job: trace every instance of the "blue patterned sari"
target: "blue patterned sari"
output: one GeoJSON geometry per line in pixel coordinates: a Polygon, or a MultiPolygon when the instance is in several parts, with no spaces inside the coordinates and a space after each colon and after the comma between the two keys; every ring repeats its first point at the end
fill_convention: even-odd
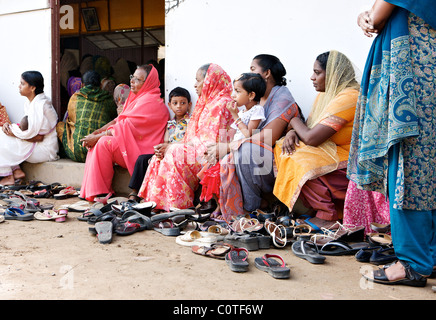
{"type": "Polygon", "coordinates": [[[434,1],[419,1],[419,12],[415,11],[416,1],[391,1],[386,1],[401,7],[396,8],[380,34],[376,37],[370,50],[363,74],[360,96],[357,106],[348,166],[348,178],[364,189],[387,193],[388,151],[394,145],[399,144],[398,157],[397,180],[389,183],[396,183],[394,207],[418,210],[436,209],[436,98],[434,94],[436,87],[436,67],[435,42],[436,36],[434,27],[435,17],[429,23],[420,18],[435,11],[434,1]]]}

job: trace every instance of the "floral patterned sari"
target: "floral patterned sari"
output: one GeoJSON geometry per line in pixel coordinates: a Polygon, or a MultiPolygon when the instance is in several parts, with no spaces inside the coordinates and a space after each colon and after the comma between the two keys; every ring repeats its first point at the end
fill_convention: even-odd
{"type": "Polygon", "coordinates": [[[233,120],[230,113],[225,106],[231,101],[232,84],[230,78],[222,68],[215,64],[210,64],[204,82],[201,95],[197,101],[195,108],[187,127],[183,142],[170,144],[166,150],[165,157],[160,161],[155,155],[151,160],[141,188],[138,195],[148,201],[155,201],[158,209],[168,210],[172,207],[183,209],[193,206],[194,194],[199,184],[198,174],[201,170],[205,161],[203,157],[208,144],[229,141],[231,137],[226,134],[233,120]]]}

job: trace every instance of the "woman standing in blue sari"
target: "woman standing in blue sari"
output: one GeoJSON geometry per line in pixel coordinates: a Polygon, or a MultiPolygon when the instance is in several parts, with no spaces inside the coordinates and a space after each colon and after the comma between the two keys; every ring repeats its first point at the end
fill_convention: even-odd
{"type": "Polygon", "coordinates": [[[425,286],[427,277],[431,275],[436,262],[436,97],[436,7],[433,0],[414,1],[410,0],[376,0],[371,10],[360,14],[357,22],[366,35],[378,34],[370,50],[363,75],[359,100],[357,105],[348,168],[348,177],[363,189],[382,192],[388,196],[390,208],[391,229],[394,248],[399,260],[376,271],[371,275],[365,275],[369,280],[384,284],[400,284],[414,286],[425,286]]]}

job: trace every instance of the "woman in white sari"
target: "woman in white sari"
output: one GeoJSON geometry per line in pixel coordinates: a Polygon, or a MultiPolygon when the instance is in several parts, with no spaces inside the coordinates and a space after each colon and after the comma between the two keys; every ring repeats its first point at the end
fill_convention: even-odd
{"type": "Polygon", "coordinates": [[[53,107],[51,102],[45,95],[43,91],[44,85],[44,80],[41,74],[37,71],[27,71],[22,74],[19,87],[20,94],[28,99],[25,103],[24,108],[24,119],[28,121],[23,121],[19,124],[5,124],[0,132],[0,185],[13,185],[16,179],[23,179],[25,175],[19,166],[22,162],[27,161],[33,163],[37,163],[55,160],[57,159],[58,145],[57,137],[55,128],[58,120],[57,114],[53,107]],[[26,128],[23,122],[27,122],[26,128]]]}

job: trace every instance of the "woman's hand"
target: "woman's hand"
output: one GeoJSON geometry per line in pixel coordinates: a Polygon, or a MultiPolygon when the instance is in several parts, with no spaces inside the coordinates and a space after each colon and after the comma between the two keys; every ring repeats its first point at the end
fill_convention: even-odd
{"type": "Polygon", "coordinates": [[[27,139],[24,141],[33,142],[31,143],[36,142],[42,142],[44,138],[44,135],[39,135],[39,134],[33,137],[34,138],[27,139]]]}
{"type": "Polygon", "coordinates": [[[298,147],[299,145],[299,138],[295,130],[290,130],[286,135],[283,142],[282,147],[282,154],[292,155],[295,150],[297,145],[298,147]]]}
{"type": "Polygon", "coordinates": [[[368,37],[373,37],[372,33],[378,33],[378,31],[374,26],[370,13],[372,11],[365,11],[361,13],[360,13],[358,17],[357,22],[358,26],[363,30],[364,34],[368,37]]]}
{"type": "Polygon", "coordinates": [[[166,151],[168,147],[169,143],[162,143],[155,146],[154,145],[154,149],[156,157],[160,160],[164,158],[166,151]]]}
{"type": "Polygon", "coordinates": [[[89,149],[90,148],[94,147],[95,145],[103,134],[99,134],[101,135],[91,133],[80,140],[82,142],[82,146],[89,149]]]}
{"type": "Polygon", "coordinates": [[[12,131],[9,123],[5,123],[2,128],[4,133],[9,136],[14,137],[15,137],[15,136],[12,131]]]}
{"type": "Polygon", "coordinates": [[[204,153],[205,160],[209,163],[213,165],[220,159],[221,159],[226,155],[228,154],[229,150],[229,144],[225,143],[217,143],[215,144],[211,144],[207,146],[207,150],[204,153]]]}

